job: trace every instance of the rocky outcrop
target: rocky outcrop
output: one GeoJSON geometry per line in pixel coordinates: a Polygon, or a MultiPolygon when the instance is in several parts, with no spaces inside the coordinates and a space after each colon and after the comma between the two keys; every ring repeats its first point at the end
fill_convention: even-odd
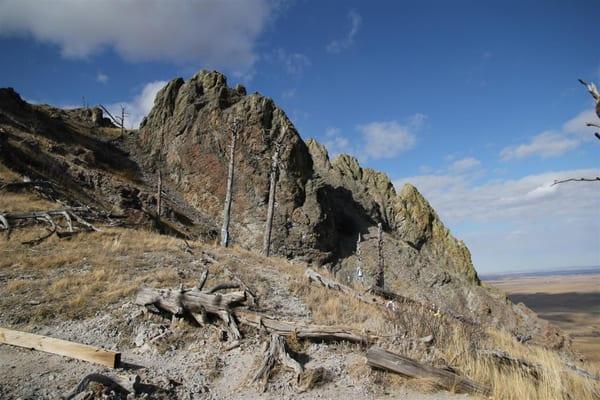
{"type": "Polygon", "coordinates": [[[229,131],[234,121],[242,121],[242,127],[237,140],[231,235],[233,241],[244,247],[259,250],[261,245],[268,195],[269,163],[276,142],[281,143],[280,172],[277,189],[277,204],[272,247],[275,253],[290,257],[303,258],[313,263],[337,265],[352,257],[358,234],[368,235],[370,230],[380,222],[384,225],[387,235],[421,255],[426,256],[447,272],[473,283],[478,282],[468,251],[462,243],[453,238],[424,198],[412,187],[404,187],[398,196],[391,182],[385,174],[360,166],[356,158],[344,154],[330,162],[326,149],[312,139],[306,145],[285,114],[272,100],[255,93],[248,96],[242,87],[229,88],[224,76],[217,72],[202,71],[186,81],[180,78],[171,81],[158,93],[154,107],[141,126],[138,139],[142,161],[146,168],[161,168],[188,202],[218,221],[221,217],[225,185],[229,131]]]}
{"type": "Polygon", "coordinates": [[[156,170],[162,171],[165,208],[163,223],[195,237],[215,240],[222,217],[231,128],[239,123],[236,151],[230,236],[234,244],[257,251],[261,250],[267,210],[271,158],[276,146],[281,150],[272,238],[272,253],[330,267],[344,281],[360,280],[366,286],[370,285],[377,260],[377,224],[383,226],[386,287],[405,296],[436,307],[449,314],[469,321],[490,323],[524,335],[537,332],[548,337],[547,330],[526,308],[512,305],[503,295],[481,286],[466,245],[452,236],[433,209],[415,187],[406,185],[397,191],[386,174],[361,166],[356,158],[342,154],[331,161],[324,146],[313,140],[304,142],[286,115],[272,100],[257,93],[247,94],[243,86],[229,87],[224,76],[217,72],[201,71],[188,80],[178,78],[168,83],[157,95],[153,108],[137,132],[121,135],[120,130],[109,124],[98,109],[60,110],[52,107],[28,105],[12,90],[0,90],[0,161],[19,174],[55,182],[65,189],[65,195],[82,203],[145,218],[152,217],[156,201],[156,170]],[[362,237],[360,261],[355,253],[358,236],[362,237]]]}

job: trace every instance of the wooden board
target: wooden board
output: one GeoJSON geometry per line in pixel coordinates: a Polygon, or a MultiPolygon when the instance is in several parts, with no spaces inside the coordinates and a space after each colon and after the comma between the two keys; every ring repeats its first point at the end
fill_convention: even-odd
{"type": "Polygon", "coordinates": [[[68,341],[4,328],[0,328],[0,343],[12,345],[46,352],[99,364],[112,368],[117,368],[120,362],[121,353],[106,350],[96,347],[72,342],[68,341]]]}

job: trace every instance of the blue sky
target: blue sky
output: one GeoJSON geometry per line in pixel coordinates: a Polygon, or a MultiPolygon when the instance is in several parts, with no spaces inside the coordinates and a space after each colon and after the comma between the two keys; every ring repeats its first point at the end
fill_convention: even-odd
{"type": "Polygon", "coordinates": [[[274,99],[286,111],[304,138],[313,137],[326,144],[332,155],[344,152],[356,155],[363,165],[386,171],[398,189],[406,180],[415,184],[430,201],[453,232],[470,246],[477,269],[483,272],[551,268],[575,265],[600,265],[600,183],[572,183],[550,186],[556,178],[600,175],[598,156],[600,145],[584,122],[597,122],[591,97],[576,78],[600,82],[600,2],[596,1],[303,1],[267,0],[179,1],[139,0],[118,1],[84,0],[0,0],[0,86],[13,86],[28,100],[66,106],[101,103],[114,107],[125,102],[132,115],[129,123],[136,124],[151,107],[154,94],[167,81],[177,76],[188,77],[201,68],[218,69],[228,74],[230,84],[241,83],[274,99]]]}

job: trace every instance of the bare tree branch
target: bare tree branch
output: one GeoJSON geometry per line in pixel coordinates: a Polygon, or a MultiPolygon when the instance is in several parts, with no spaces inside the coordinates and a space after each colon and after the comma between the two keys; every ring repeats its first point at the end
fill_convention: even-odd
{"type": "Polygon", "coordinates": [[[555,180],[553,184],[551,186],[557,185],[558,184],[572,181],[583,182],[587,182],[600,181],[600,177],[596,177],[594,178],[572,178],[561,180],[555,180]]]}

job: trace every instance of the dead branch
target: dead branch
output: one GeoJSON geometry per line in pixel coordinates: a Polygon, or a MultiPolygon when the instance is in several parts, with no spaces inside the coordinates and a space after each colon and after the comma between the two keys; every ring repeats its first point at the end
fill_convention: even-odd
{"type": "Polygon", "coordinates": [[[367,353],[367,364],[372,367],[396,373],[413,378],[423,378],[433,380],[434,382],[447,390],[468,393],[487,395],[491,394],[491,388],[486,385],[483,385],[449,371],[426,365],[409,358],[388,351],[378,347],[372,346],[367,353]]]}
{"type": "Polygon", "coordinates": [[[53,230],[58,231],[52,218],[53,217],[61,217],[65,219],[68,225],[69,232],[73,233],[73,228],[72,219],[75,219],[77,222],[88,230],[93,231],[101,231],[83,218],[77,214],[82,213],[93,215],[92,211],[85,207],[74,207],[70,208],[42,211],[6,213],[0,213],[0,220],[4,226],[3,228],[10,227],[9,221],[29,220],[49,222],[53,230]]]}
{"type": "Polygon", "coordinates": [[[250,380],[250,383],[257,385],[258,389],[262,392],[266,391],[268,380],[271,373],[274,367],[277,362],[288,368],[293,370],[296,374],[296,381],[298,384],[300,375],[305,369],[295,360],[290,356],[286,349],[285,339],[278,334],[275,333],[271,335],[270,343],[263,356],[263,359],[256,372],[250,380]]]}
{"type": "Polygon", "coordinates": [[[206,282],[208,275],[209,271],[208,268],[205,268],[202,272],[199,279],[198,283],[196,284],[196,288],[201,291],[203,288],[206,282]]]}
{"type": "Polygon", "coordinates": [[[550,186],[553,186],[559,184],[573,181],[574,182],[589,182],[600,181],[600,177],[595,177],[593,178],[570,178],[562,180],[555,180],[553,184],[550,186]]]}

